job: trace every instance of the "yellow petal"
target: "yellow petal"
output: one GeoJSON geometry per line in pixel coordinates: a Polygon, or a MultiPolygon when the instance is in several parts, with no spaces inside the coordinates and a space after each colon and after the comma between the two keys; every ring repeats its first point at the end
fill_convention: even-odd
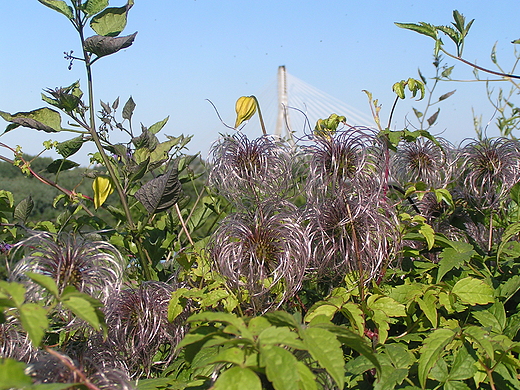
{"type": "Polygon", "coordinates": [[[105,202],[108,197],[114,190],[112,183],[112,181],[109,177],[105,176],[99,176],[94,179],[92,186],[94,193],[94,204],[96,209],[100,207],[105,202]]]}

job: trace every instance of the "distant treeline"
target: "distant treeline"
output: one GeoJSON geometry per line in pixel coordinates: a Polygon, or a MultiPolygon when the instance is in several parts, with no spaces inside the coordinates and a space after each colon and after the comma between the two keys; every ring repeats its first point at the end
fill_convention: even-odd
{"type": "MultiPolygon", "coordinates": [[[[63,209],[63,204],[53,207],[53,202],[56,196],[60,195],[60,191],[48,185],[43,183],[33,176],[25,175],[20,168],[9,163],[5,162],[0,162],[0,190],[12,191],[16,204],[30,196],[35,204],[30,216],[32,221],[53,220],[63,209]]],[[[47,167],[55,160],[49,157],[38,157],[31,162],[31,168],[40,175],[55,182],[59,182],[59,185],[70,190],[74,189],[77,192],[92,196],[91,180],[84,178],[85,168],[76,168],[62,172],[57,175],[47,171],[47,167]]],[[[24,154],[25,161],[30,161],[34,158],[24,154]]]]}

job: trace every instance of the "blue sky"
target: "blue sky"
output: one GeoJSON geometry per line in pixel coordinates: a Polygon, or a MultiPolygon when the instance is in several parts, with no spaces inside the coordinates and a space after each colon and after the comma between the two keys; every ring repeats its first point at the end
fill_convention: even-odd
{"type": "MultiPolygon", "coordinates": [[[[285,65],[289,73],[369,115],[369,106],[363,89],[369,90],[383,104],[382,117],[387,119],[394,97],[391,91],[393,82],[417,76],[418,67],[427,78],[433,76],[432,39],[395,27],[394,22],[429,22],[433,24],[449,24],[453,9],[457,9],[469,19],[476,19],[465,47],[465,57],[483,66],[493,67],[489,57],[492,46],[497,42],[497,56],[506,70],[514,61],[512,40],[520,38],[516,1],[483,2],[467,1],[341,1],[337,0],[299,1],[178,0],[174,1],[137,0],[129,15],[129,22],[124,34],[139,33],[132,47],[96,63],[94,71],[96,101],[112,101],[119,96],[123,103],[130,95],[138,105],[134,114],[134,129],[142,122],[147,127],[169,115],[170,119],[163,132],[169,135],[194,135],[189,152],[201,151],[204,157],[218,133],[228,131],[220,123],[207,98],[215,104],[224,118],[234,118],[234,102],[239,96],[256,94],[275,79],[278,66],[285,65]]],[[[41,89],[68,85],[77,80],[86,85],[82,64],[77,61],[71,71],[67,70],[68,63],[63,57],[63,51],[80,52],[78,41],[68,20],[34,0],[1,1],[0,10],[3,17],[0,26],[0,110],[9,112],[28,111],[44,106],[40,98],[41,89]]],[[[482,115],[484,124],[494,121],[483,83],[444,83],[439,85],[437,96],[457,88],[456,94],[442,104],[439,123],[433,131],[454,142],[474,136],[472,110],[482,115]]],[[[65,140],[68,134],[51,135],[21,128],[0,137],[0,142],[12,145],[20,144],[26,153],[37,153],[45,139],[65,140]]],[[[425,103],[408,100],[397,107],[392,128],[403,128],[405,115],[411,114],[411,106],[422,109],[425,103]]],[[[463,79],[472,78],[471,69],[457,63],[452,77],[463,79]]],[[[491,123],[487,135],[498,135],[491,123]]],[[[86,164],[87,157],[78,155],[76,160],[86,164]]],[[[123,1],[112,1],[111,6],[123,6],[123,1]]],[[[8,151],[0,148],[0,154],[13,157],[8,151]]]]}

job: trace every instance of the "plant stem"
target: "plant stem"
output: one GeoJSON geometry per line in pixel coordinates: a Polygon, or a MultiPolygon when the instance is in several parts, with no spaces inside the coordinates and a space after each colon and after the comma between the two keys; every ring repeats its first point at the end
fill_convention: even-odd
{"type": "Polygon", "coordinates": [[[462,62],[472,67],[487,73],[495,75],[506,78],[519,79],[520,79],[520,75],[515,75],[499,72],[494,71],[477,65],[458,56],[452,54],[441,48],[442,52],[446,54],[448,56],[452,58],[462,62]]]}
{"type": "Polygon", "coordinates": [[[152,280],[152,272],[150,268],[151,262],[143,247],[140,237],[136,230],[136,226],[133,220],[126,195],[122,187],[117,174],[102,145],[96,129],[94,95],[93,89],[92,64],[90,54],[85,50],[84,22],[81,18],[81,13],[79,6],[75,6],[77,29],[79,35],[83,53],[87,77],[88,93],[89,119],[89,124],[87,129],[91,136],[116,189],[127,220],[128,227],[137,247],[139,255],[139,262],[146,280],[152,280]]]}

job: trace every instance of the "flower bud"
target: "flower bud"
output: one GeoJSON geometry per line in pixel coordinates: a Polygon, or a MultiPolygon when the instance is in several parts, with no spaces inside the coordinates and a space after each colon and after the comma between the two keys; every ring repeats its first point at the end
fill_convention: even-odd
{"type": "Polygon", "coordinates": [[[245,121],[249,120],[255,113],[257,108],[257,104],[255,96],[242,96],[237,100],[235,108],[237,115],[235,126],[236,128],[245,121]]]}

